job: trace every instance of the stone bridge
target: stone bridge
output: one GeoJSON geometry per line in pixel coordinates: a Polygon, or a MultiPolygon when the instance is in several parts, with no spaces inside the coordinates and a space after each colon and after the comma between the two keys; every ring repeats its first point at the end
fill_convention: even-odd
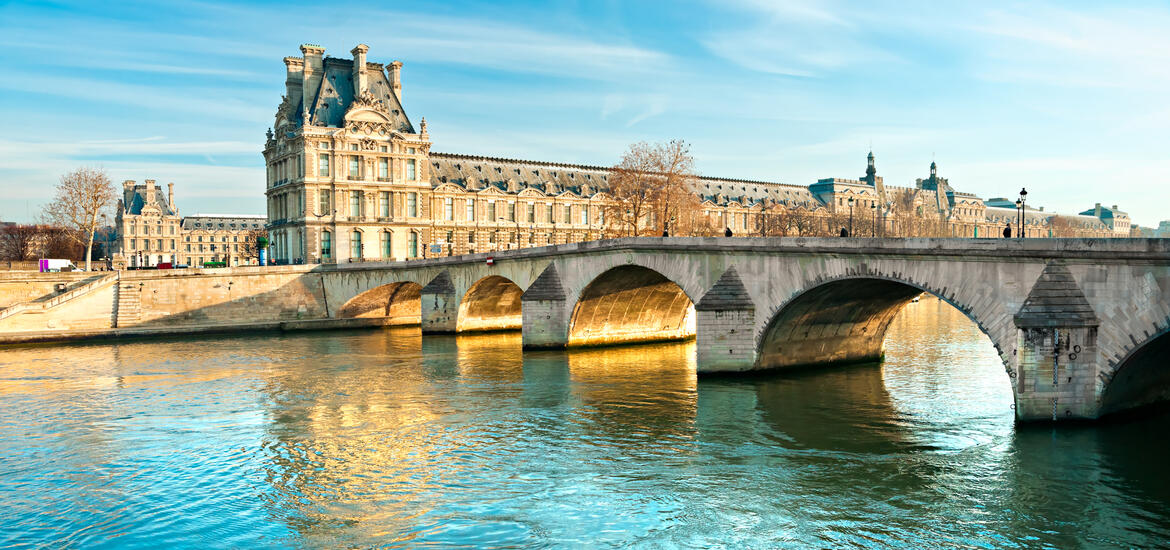
{"type": "Polygon", "coordinates": [[[699,374],[794,368],[881,360],[886,329],[902,307],[922,292],[932,293],[964,313],[982,329],[999,353],[1014,388],[1017,420],[1089,419],[1170,399],[1170,239],[873,239],[631,238],[406,262],[349,264],[315,271],[320,273],[329,317],[386,317],[391,324],[418,324],[428,333],[521,329],[525,348],[560,348],[696,338],[699,374]]]}

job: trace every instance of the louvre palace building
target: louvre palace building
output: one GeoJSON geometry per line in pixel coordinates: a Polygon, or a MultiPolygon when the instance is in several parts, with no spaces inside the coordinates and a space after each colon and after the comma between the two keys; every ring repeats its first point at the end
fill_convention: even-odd
{"type": "MultiPolygon", "coordinates": [[[[499,158],[434,151],[425,119],[412,120],[404,109],[402,63],[369,62],[365,44],[353,48],[350,59],[327,57],[322,46],[301,45],[302,57],[286,57],[286,90],[263,150],[267,168],[267,223],[273,260],[278,263],[320,263],[398,260],[501,250],[597,239],[616,235],[606,218],[609,167],[499,158]]],[[[738,236],[836,234],[850,211],[854,236],[909,234],[893,232],[911,216],[934,236],[1000,237],[1004,226],[1023,227],[1027,237],[1074,236],[1130,236],[1129,217],[1116,208],[1095,207],[1080,214],[1057,216],[1029,206],[1020,210],[1010,199],[987,199],[954,190],[932,162],[927,176],[904,187],[884,185],[870,152],[864,177],[823,179],[807,186],[706,176],[694,178],[691,185],[711,226],[738,236]],[[763,222],[779,213],[787,219],[816,220],[816,224],[785,224],[779,229],[763,222]]]]}

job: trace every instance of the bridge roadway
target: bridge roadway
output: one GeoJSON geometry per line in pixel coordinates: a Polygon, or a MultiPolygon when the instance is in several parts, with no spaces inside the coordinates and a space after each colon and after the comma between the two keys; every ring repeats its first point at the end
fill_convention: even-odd
{"type": "Polygon", "coordinates": [[[330,318],[388,317],[390,323],[421,324],[424,333],[520,329],[525,348],[557,348],[696,338],[699,374],[710,374],[881,360],[886,329],[903,306],[922,292],[934,294],[967,315],[991,339],[1013,384],[1018,420],[1090,419],[1170,399],[1170,239],[1025,239],[629,238],[392,263],[355,263],[320,269],[330,318]]]}

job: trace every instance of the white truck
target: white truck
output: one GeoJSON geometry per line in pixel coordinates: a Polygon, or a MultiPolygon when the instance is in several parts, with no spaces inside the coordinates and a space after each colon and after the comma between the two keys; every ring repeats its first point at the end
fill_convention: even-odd
{"type": "Polygon", "coordinates": [[[80,271],[80,270],[71,260],[63,259],[40,259],[38,263],[39,271],[43,273],[50,272],[57,272],[80,271]]]}

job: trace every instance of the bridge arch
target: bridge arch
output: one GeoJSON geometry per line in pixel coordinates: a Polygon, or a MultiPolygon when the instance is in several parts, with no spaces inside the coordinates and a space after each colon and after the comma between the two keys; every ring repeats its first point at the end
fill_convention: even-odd
{"type": "Polygon", "coordinates": [[[381,285],[361,293],[347,301],[338,311],[337,318],[374,318],[383,317],[388,318],[391,325],[416,325],[421,323],[421,305],[420,294],[423,286],[413,281],[403,281],[381,285]]]}
{"type": "Polygon", "coordinates": [[[969,306],[946,296],[941,292],[915,283],[878,275],[852,275],[820,281],[796,293],[778,307],[764,326],[757,341],[757,363],[760,368],[787,368],[838,363],[853,363],[878,361],[883,357],[885,336],[892,322],[899,312],[919,294],[928,293],[949,304],[973,321],[999,350],[1013,348],[997,341],[969,306]]]}
{"type": "Polygon", "coordinates": [[[592,279],[580,292],[570,317],[568,335],[568,346],[576,347],[687,339],[695,336],[695,311],[693,301],[681,286],[655,269],[633,264],[626,264],[607,269],[592,279]]]}
{"type": "Polygon", "coordinates": [[[523,291],[518,285],[508,278],[497,275],[489,275],[476,281],[463,296],[460,302],[456,326],[456,332],[520,330],[522,326],[521,298],[523,291]]]}
{"type": "Polygon", "coordinates": [[[1103,416],[1121,411],[1170,401],[1170,327],[1148,338],[1140,345],[1134,348],[1119,362],[1101,395],[1099,412],[1103,416]]]}

